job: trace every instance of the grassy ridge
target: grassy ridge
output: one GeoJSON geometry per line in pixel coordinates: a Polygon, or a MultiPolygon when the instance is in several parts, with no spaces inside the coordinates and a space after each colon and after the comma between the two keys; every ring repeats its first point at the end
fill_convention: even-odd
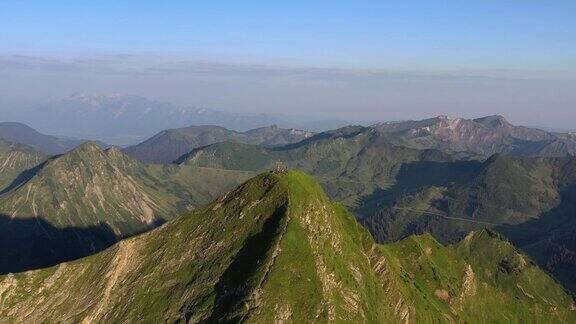
{"type": "Polygon", "coordinates": [[[0,277],[1,296],[0,316],[10,321],[103,321],[107,322],[128,321],[152,322],[167,321],[238,321],[259,323],[275,321],[304,322],[434,322],[447,320],[473,322],[571,322],[576,320],[572,299],[543,272],[499,237],[485,231],[472,235],[457,246],[443,246],[429,236],[412,237],[394,244],[376,245],[370,236],[341,205],[330,202],[319,185],[310,177],[298,171],[285,174],[267,173],[254,178],[205,207],[176,219],[151,232],[123,241],[96,255],[48,269],[0,277]]]}
{"type": "MultiPolygon", "coordinates": [[[[379,242],[392,242],[412,234],[431,233],[443,243],[455,243],[471,231],[489,227],[496,229],[530,254],[538,263],[572,290],[576,289],[576,242],[573,238],[576,231],[576,224],[573,219],[576,197],[576,159],[568,157],[558,158],[535,158],[495,155],[485,161],[453,161],[452,157],[434,150],[418,150],[392,145],[394,138],[370,128],[349,127],[319,134],[302,142],[272,150],[244,144],[219,143],[192,152],[180,161],[183,165],[204,166],[220,169],[257,171],[273,168],[278,161],[290,168],[301,169],[315,176],[321,183],[331,198],[341,202],[351,209],[370,230],[379,242]]],[[[533,136],[518,128],[519,136],[533,136]]],[[[491,123],[492,118],[481,121],[491,123]]]]}
{"type": "Polygon", "coordinates": [[[311,136],[313,133],[306,131],[290,129],[284,129],[273,126],[254,129],[244,132],[239,132],[216,126],[193,126],[182,128],[166,130],[159,133],[139,144],[128,147],[124,150],[125,153],[138,160],[147,163],[171,163],[183,155],[195,149],[220,142],[229,141],[265,146],[270,147],[297,142],[311,136]]]}

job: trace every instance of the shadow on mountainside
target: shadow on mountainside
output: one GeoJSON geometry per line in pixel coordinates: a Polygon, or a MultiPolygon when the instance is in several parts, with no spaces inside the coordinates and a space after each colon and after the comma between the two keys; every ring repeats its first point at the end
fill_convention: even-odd
{"type": "MultiPolygon", "coordinates": [[[[0,274],[15,273],[53,266],[63,262],[70,261],[91,255],[107,248],[118,241],[128,236],[118,238],[109,225],[102,223],[98,225],[82,228],[78,227],[58,228],[43,220],[41,216],[25,218],[12,218],[8,215],[0,214],[0,274]]],[[[136,235],[161,225],[163,221],[158,221],[146,229],[130,235],[136,235]]]]}
{"type": "Polygon", "coordinates": [[[314,135],[299,142],[288,144],[270,148],[271,151],[283,151],[295,149],[305,146],[309,144],[317,141],[324,140],[332,138],[338,138],[349,139],[354,137],[362,133],[370,130],[369,128],[361,126],[348,126],[332,131],[322,132],[314,135]]]}
{"type": "Polygon", "coordinates": [[[495,229],[504,235],[516,246],[523,250],[533,258],[540,267],[548,272],[559,281],[574,294],[576,289],[576,185],[572,185],[561,191],[561,198],[559,204],[552,209],[542,214],[539,218],[517,225],[496,227],[495,229]]]}
{"type": "Polygon", "coordinates": [[[420,201],[416,195],[423,188],[432,186],[439,187],[447,187],[474,181],[474,177],[483,171],[482,163],[472,161],[451,163],[425,162],[408,163],[402,166],[396,178],[396,183],[389,189],[379,188],[371,194],[360,199],[359,207],[355,211],[360,221],[372,234],[375,240],[381,243],[385,243],[398,240],[410,235],[428,232],[444,244],[455,243],[471,231],[487,227],[498,231],[512,243],[531,257],[540,266],[572,293],[576,293],[576,212],[576,185],[566,187],[561,190],[559,203],[553,208],[540,214],[538,217],[516,225],[505,224],[499,225],[483,223],[473,223],[474,205],[461,216],[450,214],[446,199],[432,203],[437,213],[415,208],[411,210],[409,204],[420,201]],[[397,205],[409,208],[396,208],[397,205]]]}
{"type": "Polygon", "coordinates": [[[265,222],[262,227],[261,231],[246,239],[242,247],[234,257],[232,262],[221,276],[216,286],[216,295],[213,312],[207,322],[241,322],[242,314],[244,307],[245,300],[249,295],[265,278],[267,270],[266,257],[274,258],[276,256],[268,254],[272,253],[274,244],[280,239],[278,235],[282,232],[287,220],[284,216],[287,211],[287,204],[284,204],[275,211],[265,222]]]}
{"type": "Polygon", "coordinates": [[[19,187],[25,183],[37,174],[46,164],[50,160],[47,160],[42,162],[34,167],[29,169],[22,172],[6,187],[1,190],[0,191],[0,196],[15,189],[19,187]]]}
{"type": "MultiPolygon", "coordinates": [[[[416,161],[402,164],[398,172],[395,177],[394,185],[389,188],[379,188],[369,195],[361,197],[358,201],[358,206],[353,210],[361,219],[384,217],[392,212],[390,208],[405,196],[413,194],[426,187],[446,187],[469,182],[483,170],[483,163],[475,161],[437,162],[431,161],[416,161]],[[388,209],[387,213],[381,212],[388,209]]],[[[376,240],[382,242],[388,241],[375,235],[376,240]]]]}
{"type": "Polygon", "coordinates": [[[418,197],[423,189],[432,187],[449,188],[472,181],[484,168],[483,163],[476,161],[435,162],[434,160],[403,163],[395,177],[394,185],[389,188],[378,188],[369,195],[360,197],[358,207],[353,210],[359,218],[361,223],[370,230],[375,240],[380,243],[386,243],[398,240],[413,234],[421,234],[428,232],[432,234],[443,243],[453,243],[460,240],[468,231],[484,228],[487,224],[476,224],[459,221],[439,216],[448,212],[447,202],[442,200],[430,201],[439,214],[431,213],[419,209],[425,207],[405,208],[396,208],[398,204],[402,205],[423,199],[418,197]]]}
{"type": "Polygon", "coordinates": [[[418,162],[405,163],[402,165],[396,177],[396,184],[394,190],[408,192],[417,190],[423,187],[434,186],[446,186],[449,184],[462,184],[471,180],[481,172],[483,168],[483,163],[476,161],[434,162],[436,161],[416,161],[418,162]]]}

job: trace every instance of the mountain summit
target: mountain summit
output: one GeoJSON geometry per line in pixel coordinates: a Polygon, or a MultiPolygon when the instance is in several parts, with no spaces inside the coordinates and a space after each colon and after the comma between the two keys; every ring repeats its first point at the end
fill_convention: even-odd
{"type": "Polygon", "coordinates": [[[429,148],[437,149],[467,157],[478,158],[486,158],[496,153],[527,156],[557,156],[576,155],[576,142],[567,134],[560,134],[548,132],[538,129],[512,125],[503,116],[496,115],[475,119],[451,118],[443,116],[417,121],[390,122],[373,125],[373,127],[389,135],[397,144],[415,148],[429,148]]]}
{"type": "Polygon", "coordinates": [[[163,321],[268,323],[273,322],[487,322],[510,321],[570,322],[576,319],[572,299],[552,280],[506,242],[488,232],[473,234],[456,247],[443,247],[428,235],[408,238],[393,245],[379,246],[343,207],[328,200],[318,184],[311,177],[299,172],[263,174],[252,179],[203,208],[176,219],[151,232],[121,242],[99,254],[48,269],[0,277],[3,299],[0,316],[10,321],[48,322],[66,318],[72,321],[101,322],[163,321]]]}

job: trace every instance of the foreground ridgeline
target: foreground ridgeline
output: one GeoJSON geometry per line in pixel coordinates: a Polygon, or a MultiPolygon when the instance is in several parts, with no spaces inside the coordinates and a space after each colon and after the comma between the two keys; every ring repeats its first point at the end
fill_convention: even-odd
{"type": "Polygon", "coordinates": [[[192,322],[240,321],[266,323],[275,322],[412,322],[575,322],[576,318],[572,299],[560,286],[498,235],[486,230],[474,232],[457,245],[444,247],[429,235],[413,236],[389,245],[378,245],[342,206],[329,201],[320,187],[311,177],[299,172],[281,172],[258,175],[205,207],[173,220],[150,232],[121,242],[98,254],[50,268],[0,276],[0,318],[10,322],[55,322],[64,320],[74,322],[152,322],[185,320],[192,322]]]}

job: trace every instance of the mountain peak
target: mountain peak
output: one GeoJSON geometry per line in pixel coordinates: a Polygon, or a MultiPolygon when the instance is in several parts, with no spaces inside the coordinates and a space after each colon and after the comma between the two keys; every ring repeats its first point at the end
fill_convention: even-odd
{"type": "Polygon", "coordinates": [[[498,129],[512,126],[507,120],[506,118],[500,115],[490,115],[492,116],[488,116],[480,118],[474,119],[475,122],[498,129]]]}
{"type": "MultiPolygon", "coordinates": [[[[311,177],[301,172],[284,172],[267,172],[253,178],[206,206],[180,217],[149,233],[125,240],[95,256],[50,268],[19,275],[0,276],[0,284],[9,296],[0,312],[0,317],[19,323],[24,319],[38,322],[55,321],[64,317],[76,322],[131,322],[136,320],[151,322],[184,320],[188,322],[340,322],[439,322],[447,319],[452,322],[500,322],[514,314],[540,322],[574,321],[569,309],[573,300],[542,272],[515,255],[504,257],[532,270],[511,275],[497,273],[496,280],[487,280],[482,267],[485,263],[490,271],[500,268],[518,270],[516,263],[499,264],[502,258],[481,259],[479,264],[474,250],[441,246],[428,235],[384,246],[377,245],[370,236],[341,205],[329,201],[318,183],[311,177]],[[55,304],[44,296],[59,296],[63,293],[70,297],[55,304]],[[490,312],[484,311],[496,303],[501,306],[490,312]],[[550,287],[545,291],[535,291],[541,287],[550,287]],[[132,302],[127,303],[124,296],[130,296],[132,302]]],[[[483,249],[499,246],[484,244],[483,249]]]]}
{"type": "Polygon", "coordinates": [[[136,167],[136,161],[121,151],[118,147],[113,147],[103,148],[100,143],[93,141],[86,141],[79,145],[75,148],[57,157],[50,163],[51,167],[55,167],[67,169],[72,167],[82,161],[82,168],[76,167],[77,170],[83,170],[87,172],[90,169],[96,170],[105,166],[112,166],[120,168],[124,170],[130,166],[136,167]]]}
{"type": "Polygon", "coordinates": [[[65,155],[74,154],[84,154],[88,153],[90,154],[99,153],[103,153],[103,151],[97,142],[93,141],[85,141],[73,149],[66,153],[65,154],[65,155]]]}
{"type": "Polygon", "coordinates": [[[96,141],[88,140],[77,146],[74,150],[84,150],[82,149],[91,150],[101,150],[99,145],[96,141]]]}

